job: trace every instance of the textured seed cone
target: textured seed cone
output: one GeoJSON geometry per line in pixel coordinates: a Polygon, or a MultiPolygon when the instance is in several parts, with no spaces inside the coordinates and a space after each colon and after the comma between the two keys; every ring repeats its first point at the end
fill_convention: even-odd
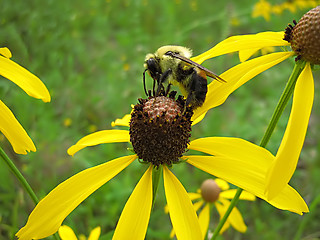
{"type": "Polygon", "coordinates": [[[207,202],[214,202],[218,200],[221,190],[217,184],[213,179],[208,179],[204,181],[201,186],[201,194],[203,199],[207,202]]]}
{"type": "Polygon", "coordinates": [[[135,105],[130,122],[130,140],[133,146],[135,152],[139,158],[156,166],[163,164],[171,166],[173,163],[177,163],[184,152],[185,152],[190,141],[189,139],[191,135],[191,117],[193,113],[188,107],[184,113],[184,101],[182,97],[177,99],[161,96],[156,97],[151,97],[148,99],[139,99],[139,104],[135,105]]]}
{"type": "Polygon", "coordinates": [[[290,35],[289,39],[288,39],[294,52],[298,55],[298,59],[300,58],[313,64],[320,64],[320,6],[316,6],[318,7],[312,9],[305,14],[303,16],[299,21],[293,28],[290,35]]]}

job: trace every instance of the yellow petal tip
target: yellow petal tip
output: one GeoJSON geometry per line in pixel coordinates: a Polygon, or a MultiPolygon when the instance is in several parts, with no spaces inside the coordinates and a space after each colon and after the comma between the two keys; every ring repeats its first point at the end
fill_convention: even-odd
{"type": "Polygon", "coordinates": [[[2,47],[4,48],[0,48],[0,54],[7,58],[11,58],[12,56],[11,51],[6,47],[2,47]]]}
{"type": "Polygon", "coordinates": [[[70,147],[67,151],[68,155],[73,156],[74,156],[74,154],[80,149],[77,149],[76,145],[74,145],[70,147]]]}

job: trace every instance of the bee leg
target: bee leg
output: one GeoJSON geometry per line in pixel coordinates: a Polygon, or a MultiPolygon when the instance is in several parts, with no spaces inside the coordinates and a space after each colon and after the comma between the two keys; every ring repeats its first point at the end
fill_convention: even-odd
{"type": "Polygon", "coordinates": [[[191,93],[189,93],[185,101],[185,104],[183,114],[186,112],[187,105],[188,107],[191,102],[193,97],[193,94],[191,93]]]}
{"type": "Polygon", "coordinates": [[[153,79],[153,88],[152,93],[153,91],[153,96],[155,96],[155,89],[156,81],[157,80],[153,79]]]}
{"type": "Polygon", "coordinates": [[[167,96],[170,90],[172,84],[170,82],[167,86],[165,93],[165,96],[167,96]]]}
{"type": "Polygon", "coordinates": [[[192,97],[192,93],[189,93],[186,99],[185,105],[187,106],[191,103],[192,97]]]}
{"type": "Polygon", "coordinates": [[[145,73],[147,70],[146,68],[145,71],[143,73],[143,84],[145,93],[147,96],[148,97],[149,97],[148,93],[146,89],[145,77],[145,73]]]}
{"type": "Polygon", "coordinates": [[[173,70],[169,69],[167,71],[162,74],[158,82],[158,88],[155,96],[158,96],[162,87],[163,87],[162,83],[165,82],[169,75],[170,73],[171,75],[172,71],[173,70]]]}

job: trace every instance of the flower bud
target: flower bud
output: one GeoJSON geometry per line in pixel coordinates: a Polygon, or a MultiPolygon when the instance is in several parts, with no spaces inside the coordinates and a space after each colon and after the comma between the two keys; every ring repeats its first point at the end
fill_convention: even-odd
{"type": "Polygon", "coordinates": [[[212,202],[210,203],[217,201],[219,197],[219,195],[221,191],[220,187],[217,184],[213,179],[208,179],[204,181],[201,186],[201,194],[203,199],[207,202],[212,202]]]}

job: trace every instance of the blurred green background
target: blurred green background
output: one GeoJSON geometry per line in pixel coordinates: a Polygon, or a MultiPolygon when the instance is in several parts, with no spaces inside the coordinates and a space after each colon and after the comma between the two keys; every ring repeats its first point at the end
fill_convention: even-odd
{"type": "MultiPolygon", "coordinates": [[[[36,144],[37,152],[24,156],[15,154],[6,139],[0,134],[0,145],[15,162],[40,198],[44,196],[63,180],[84,169],[127,154],[128,144],[106,144],[82,150],[73,157],[67,155],[66,150],[83,136],[98,130],[111,129],[111,122],[129,112],[132,104],[137,103],[137,98],[144,97],[142,82],[143,63],[145,55],[163,45],[174,44],[192,48],[196,56],[231,35],[283,30],[293,19],[297,20],[312,7],[285,9],[277,14],[271,13],[269,21],[260,16],[254,18],[252,14],[256,1],[243,0],[221,1],[191,0],[186,1],[110,0],[74,1],[2,0],[0,14],[0,39],[2,47],[6,46],[12,51],[13,59],[39,77],[46,85],[52,97],[51,103],[44,103],[28,96],[11,82],[3,78],[0,79],[0,89],[1,99],[14,113],[36,144]]],[[[259,145],[261,139],[294,65],[294,60],[290,59],[259,75],[232,94],[224,104],[210,111],[202,122],[193,128],[192,139],[207,136],[227,136],[240,137],[259,145]]],[[[64,222],[78,234],[89,235],[90,230],[97,226],[102,228],[101,239],[110,239],[125,202],[146,168],[135,162],[83,202],[64,222]]],[[[219,239],[292,239],[300,228],[304,239],[320,239],[320,211],[317,207],[310,213],[301,216],[274,208],[264,201],[259,200],[252,202],[239,201],[238,206],[249,228],[243,235],[230,228],[219,239]]],[[[315,72],[315,99],[308,133],[296,172],[290,183],[304,198],[310,206],[320,194],[319,130],[320,126],[319,95],[319,72],[315,72]]],[[[0,239],[14,239],[14,233],[24,225],[34,205],[5,164],[0,161],[0,239]]],[[[171,228],[170,220],[163,210],[166,203],[161,183],[160,188],[150,221],[146,239],[168,239],[171,228]]],[[[194,192],[209,175],[185,164],[178,164],[173,171],[188,191],[194,192]]],[[[209,60],[204,63],[206,67],[220,74],[239,62],[236,53],[209,60]]],[[[280,143],[289,115],[291,102],[285,111],[267,148],[275,154],[280,143]]],[[[218,221],[218,215],[213,213],[210,229],[214,229],[218,221]]],[[[271,6],[284,6],[284,1],[270,1],[271,6]]]]}

